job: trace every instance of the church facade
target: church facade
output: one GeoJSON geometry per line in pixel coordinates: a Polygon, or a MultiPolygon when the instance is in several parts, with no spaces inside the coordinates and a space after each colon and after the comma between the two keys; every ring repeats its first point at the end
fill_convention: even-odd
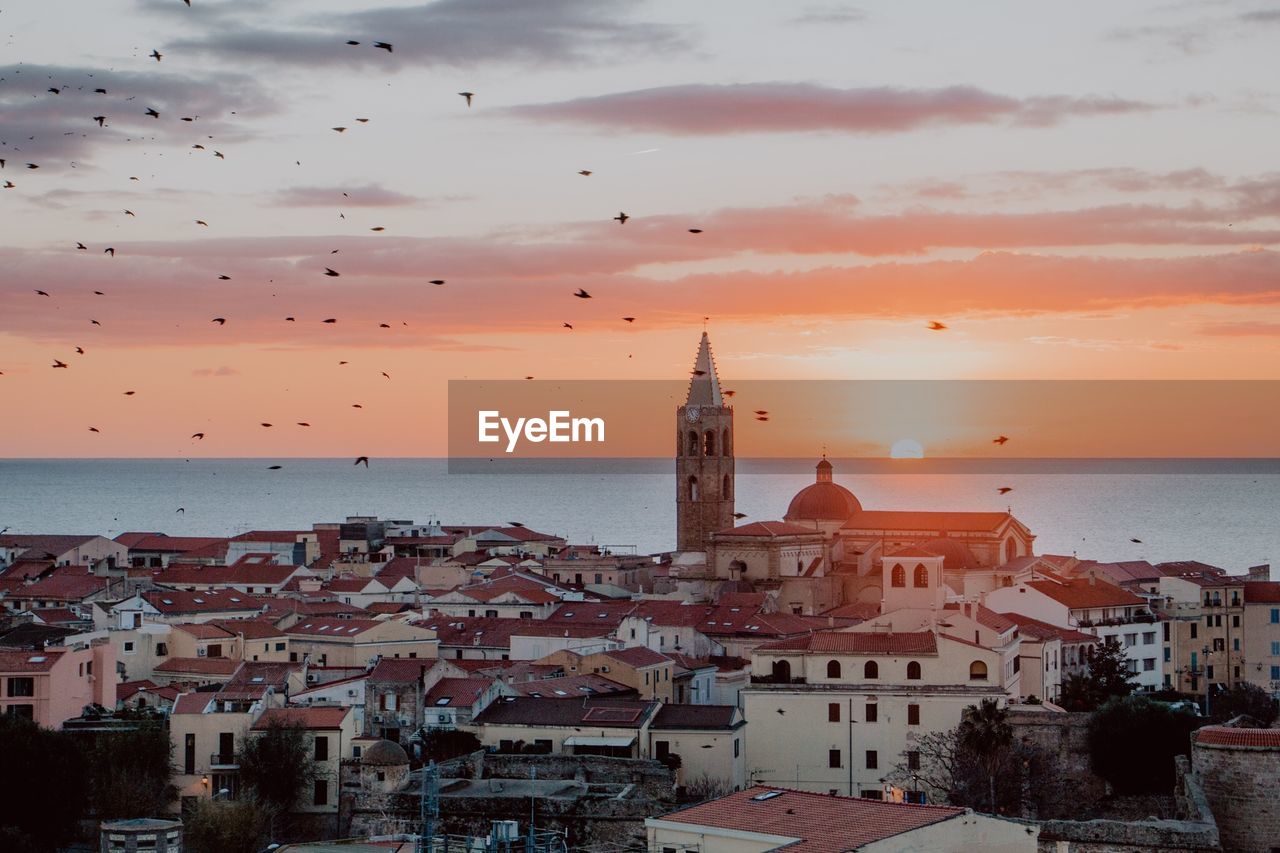
{"type": "Polygon", "coordinates": [[[835,481],[835,467],[824,456],[816,465],[814,482],[794,495],[782,519],[734,525],[733,408],[725,404],[706,332],[702,335],[686,402],[676,413],[677,550],[685,556],[673,563],[673,579],[699,587],[714,599],[722,589],[763,591],[774,597],[779,611],[803,615],[824,614],[847,606],[849,616],[877,610],[886,598],[894,597],[894,577],[884,578],[887,559],[904,551],[930,556],[941,572],[941,588],[950,599],[975,601],[989,591],[1008,585],[1033,557],[1034,534],[1009,512],[867,510],[851,490],[835,481]],[[705,554],[705,560],[688,558],[690,554],[705,554]]]}

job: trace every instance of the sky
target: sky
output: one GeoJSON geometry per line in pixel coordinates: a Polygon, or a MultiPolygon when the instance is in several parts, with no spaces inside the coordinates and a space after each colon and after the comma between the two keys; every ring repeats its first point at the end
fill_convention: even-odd
{"type": "Polygon", "coordinates": [[[0,9],[0,253],[0,457],[443,455],[449,379],[683,379],[705,326],[725,381],[792,379],[1280,379],[1280,174],[1276,165],[1280,7],[1263,3],[1185,2],[1047,4],[679,2],[460,0],[414,3],[110,0],[78,5],[20,0],[0,9]]]}

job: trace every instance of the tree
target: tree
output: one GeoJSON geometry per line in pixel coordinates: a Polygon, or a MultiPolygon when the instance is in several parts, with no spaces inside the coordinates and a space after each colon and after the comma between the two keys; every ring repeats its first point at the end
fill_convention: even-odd
{"type": "Polygon", "coordinates": [[[215,801],[202,799],[184,816],[184,843],[188,853],[258,853],[269,840],[268,832],[273,816],[270,809],[253,800],[229,801],[215,801]]]}
{"type": "Polygon", "coordinates": [[[733,792],[733,787],[728,779],[713,777],[705,773],[687,782],[684,788],[685,800],[689,802],[702,802],[721,798],[733,792]]]}
{"type": "Polygon", "coordinates": [[[166,730],[161,724],[147,724],[135,730],[105,733],[97,737],[89,754],[91,789],[97,819],[104,820],[149,817],[161,814],[177,797],[177,789],[171,782],[171,743],[166,730]]]}
{"type": "Polygon", "coordinates": [[[1189,752],[1189,735],[1199,724],[1198,718],[1189,713],[1172,711],[1168,706],[1140,696],[1112,697],[1093,714],[1088,727],[1088,743],[1093,771],[1109,782],[1118,794],[1166,793],[1172,789],[1175,777],[1174,756],[1189,752]]]}
{"type": "Polygon", "coordinates": [[[42,729],[31,721],[0,715],[0,749],[4,770],[0,774],[0,849],[36,853],[50,853],[74,838],[79,821],[86,808],[87,790],[85,761],[74,741],[63,733],[42,729]],[[34,783],[30,773],[37,770],[39,778],[53,781],[54,787],[34,783]]]}
{"type": "Polygon", "coordinates": [[[315,770],[305,729],[299,724],[271,718],[262,732],[244,739],[237,753],[241,782],[253,798],[274,812],[281,813],[291,810],[315,779],[315,770]]]}
{"type": "Polygon", "coordinates": [[[1224,693],[1215,695],[1211,703],[1211,718],[1214,723],[1220,723],[1228,721],[1239,715],[1246,715],[1258,721],[1262,727],[1270,727],[1280,712],[1276,701],[1264,689],[1248,683],[1240,683],[1224,693]]]}
{"type": "Polygon", "coordinates": [[[930,802],[980,809],[990,809],[994,797],[995,811],[1005,814],[1019,811],[1023,794],[1023,781],[1027,768],[1023,760],[1033,757],[1014,742],[1004,751],[995,767],[994,787],[990,775],[980,756],[960,740],[961,726],[949,730],[908,735],[908,749],[902,753],[902,758],[886,776],[885,780],[905,789],[923,792],[930,802]]]}
{"type": "Polygon", "coordinates": [[[1129,670],[1129,663],[1123,647],[1113,639],[1108,639],[1092,649],[1088,655],[1088,670],[1086,675],[1071,675],[1063,682],[1061,693],[1061,704],[1069,711],[1091,711],[1099,707],[1111,698],[1128,696],[1135,689],[1134,676],[1129,670]]]}
{"type": "Polygon", "coordinates": [[[1007,720],[1008,712],[992,699],[984,699],[979,706],[970,706],[964,710],[957,734],[960,746],[972,753],[985,771],[988,783],[990,812],[995,813],[997,808],[995,790],[996,776],[1007,758],[1012,740],[1012,728],[1007,720]]]}

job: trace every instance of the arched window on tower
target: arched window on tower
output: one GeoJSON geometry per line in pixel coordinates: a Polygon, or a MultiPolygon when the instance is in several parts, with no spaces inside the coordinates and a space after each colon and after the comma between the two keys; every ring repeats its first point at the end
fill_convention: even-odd
{"type": "Polygon", "coordinates": [[[722,430],[721,445],[721,455],[726,456],[731,455],[731,447],[729,430],[727,427],[722,430]]]}
{"type": "Polygon", "coordinates": [[[691,429],[688,433],[686,456],[695,456],[699,455],[699,440],[697,432],[691,429]]]}
{"type": "Polygon", "coordinates": [[[969,679],[972,681],[986,681],[988,678],[988,670],[985,662],[979,661],[973,661],[970,666],[969,671],[969,679]]]}
{"type": "Polygon", "coordinates": [[[864,678],[871,680],[878,679],[878,664],[872,660],[866,662],[864,665],[864,678]]]}
{"type": "Polygon", "coordinates": [[[897,564],[893,566],[891,573],[891,585],[894,587],[906,587],[905,569],[902,565],[897,564]]]}
{"type": "Polygon", "coordinates": [[[837,660],[829,660],[826,668],[827,674],[827,678],[832,679],[837,679],[841,678],[841,663],[837,660]]]}
{"type": "Polygon", "coordinates": [[[704,435],[704,455],[709,457],[715,455],[716,435],[715,430],[707,430],[704,435]]]}
{"type": "Polygon", "coordinates": [[[700,499],[699,494],[699,484],[696,476],[690,476],[687,481],[688,493],[688,500],[693,501],[697,501],[700,499]]]}
{"type": "Polygon", "coordinates": [[[919,662],[915,661],[910,661],[907,666],[906,674],[907,680],[920,680],[922,675],[921,666],[919,662]]]}
{"type": "Polygon", "coordinates": [[[1016,558],[1017,554],[1017,543],[1012,537],[1005,542],[1005,562],[1009,562],[1016,558]]]}
{"type": "Polygon", "coordinates": [[[726,473],[723,478],[722,484],[721,499],[728,500],[732,499],[732,482],[731,477],[726,473]]]}
{"type": "Polygon", "coordinates": [[[928,569],[922,564],[917,564],[913,572],[913,585],[917,588],[925,588],[929,586],[928,569]]]}
{"type": "Polygon", "coordinates": [[[789,662],[785,660],[776,660],[772,663],[771,674],[771,678],[774,683],[789,683],[791,679],[791,671],[789,662]]]}

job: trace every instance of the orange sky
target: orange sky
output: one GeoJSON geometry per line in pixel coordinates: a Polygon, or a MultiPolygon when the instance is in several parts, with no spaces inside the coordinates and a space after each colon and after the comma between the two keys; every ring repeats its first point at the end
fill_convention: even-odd
{"type": "MultiPolygon", "coordinates": [[[[0,456],[439,456],[447,452],[449,379],[684,380],[705,320],[726,385],[777,379],[1280,379],[1280,176],[1273,167],[1277,96],[1248,81],[1272,79],[1275,22],[1214,3],[1032,8],[1012,1],[977,9],[784,8],[763,1],[528,4],[451,0],[401,7],[323,0],[302,9],[105,0],[70,32],[48,3],[20,0],[5,12],[12,35],[0,98],[4,233],[0,235],[0,456]],[[396,42],[395,53],[345,45],[351,34],[396,42]]],[[[1141,413],[1124,437],[1071,421],[1082,401],[1052,412],[1052,402],[1018,436],[1024,455],[1271,454],[1267,439],[1219,407],[1141,413]],[[1142,441],[1142,415],[1159,423],[1168,443],[1142,441]]],[[[962,417],[951,410],[926,426],[892,418],[740,428],[761,454],[872,453],[909,431],[930,451],[960,454],[1003,419],[962,417]]]]}

